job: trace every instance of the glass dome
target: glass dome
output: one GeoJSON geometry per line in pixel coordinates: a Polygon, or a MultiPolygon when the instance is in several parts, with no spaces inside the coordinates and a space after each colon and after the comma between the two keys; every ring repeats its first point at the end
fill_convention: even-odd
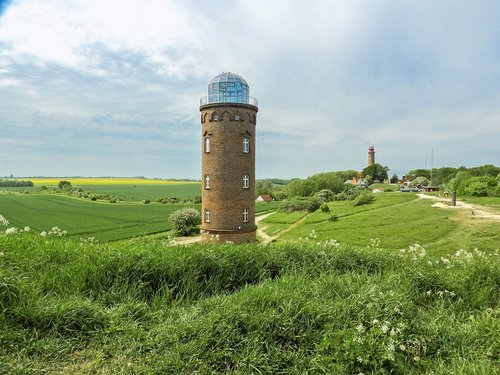
{"type": "Polygon", "coordinates": [[[226,73],[222,73],[211,80],[208,86],[208,103],[215,103],[224,102],[249,104],[249,87],[246,81],[241,76],[228,72],[226,73]]]}

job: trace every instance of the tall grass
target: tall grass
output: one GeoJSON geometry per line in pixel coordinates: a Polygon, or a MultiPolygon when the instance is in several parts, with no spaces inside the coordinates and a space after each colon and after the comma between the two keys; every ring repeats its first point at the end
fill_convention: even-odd
{"type": "Polygon", "coordinates": [[[1,370],[7,373],[201,373],[264,373],[268,374],[337,373],[341,374],[378,373],[493,374],[498,368],[499,289],[500,279],[498,253],[460,252],[447,258],[430,258],[420,246],[413,246],[400,252],[380,249],[375,242],[365,248],[341,246],[332,241],[312,245],[300,244],[273,246],[215,244],[171,247],[159,240],[100,245],[90,243],[80,244],[64,239],[41,238],[30,233],[19,233],[11,236],[0,235],[0,346],[1,370]]]}

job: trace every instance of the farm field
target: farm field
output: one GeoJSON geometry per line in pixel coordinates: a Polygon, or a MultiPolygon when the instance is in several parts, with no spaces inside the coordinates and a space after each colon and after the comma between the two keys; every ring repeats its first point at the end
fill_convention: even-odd
{"type": "Polygon", "coordinates": [[[166,184],[156,185],[152,184],[128,185],[107,185],[103,184],[93,185],[73,185],[81,188],[86,191],[93,193],[110,195],[126,201],[142,201],[149,198],[152,202],[158,198],[167,198],[174,197],[180,199],[201,196],[201,183],[185,183],[183,184],[166,184]]]}
{"type": "Polygon", "coordinates": [[[427,256],[419,247],[407,248],[405,252],[379,248],[364,248],[324,243],[317,245],[292,244],[248,245],[213,244],[169,247],[162,240],[144,239],[100,244],[79,244],[63,238],[46,238],[23,232],[12,235],[0,234],[0,358],[2,373],[115,374],[251,374],[436,374],[495,374],[499,366],[498,335],[500,297],[498,287],[499,253],[463,252],[441,259],[427,256]]]}
{"type": "MultiPolygon", "coordinates": [[[[498,221],[473,218],[469,212],[432,207],[432,201],[417,198],[415,194],[407,193],[388,193],[376,195],[374,203],[356,207],[344,202],[328,202],[330,212],[299,213],[287,214],[281,212],[272,215],[263,220],[266,232],[270,236],[276,236],[278,241],[297,241],[303,239],[318,241],[334,239],[342,243],[363,246],[369,244],[372,239],[378,238],[382,247],[393,249],[401,249],[417,242],[436,255],[454,252],[462,248],[471,249],[476,247],[482,250],[492,250],[500,248],[500,226],[498,221]],[[337,215],[337,221],[328,221],[332,215],[337,215]]],[[[491,209],[496,209],[492,204],[491,209]]]]}
{"type": "Polygon", "coordinates": [[[14,225],[20,228],[27,226],[38,232],[46,231],[55,226],[67,231],[69,237],[94,237],[100,240],[115,240],[170,230],[171,224],[168,219],[170,213],[181,208],[194,206],[178,204],[172,205],[125,203],[112,203],[93,202],[61,195],[39,194],[0,194],[0,212],[14,225]]]}
{"type": "Polygon", "coordinates": [[[71,182],[72,186],[81,188],[85,191],[97,194],[107,194],[121,200],[130,201],[142,201],[146,199],[153,201],[159,198],[166,198],[175,197],[180,199],[201,196],[201,182],[140,179],[128,178],[62,178],[28,179],[36,185],[32,187],[0,187],[0,191],[23,192],[39,192],[41,186],[52,187],[56,187],[61,180],[65,180],[71,182]]]}

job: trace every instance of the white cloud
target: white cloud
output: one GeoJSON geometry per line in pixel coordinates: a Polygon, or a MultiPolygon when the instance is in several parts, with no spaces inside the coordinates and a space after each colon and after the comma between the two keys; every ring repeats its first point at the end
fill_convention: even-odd
{"type": "MultiPolygon", "coordinates": [[[[198,177],[199,171],[199,126],[198,98],[205,94],[208,80],[222,71],[233,71],[245,77],[251,86],[251,94],[259,99],[257,170],[265,176],[303,176],[326,170],[362,168],[366,160],[366,146],[376,144],[378,160],[392,167],[412,167],[418,162],[414,156],[436,146],[442,161],[465,162],[454,157],[458,145],[467,144],[477,163],[500,163],[499,147],[491,140],[500,138],[500,96],[500,59],[498,9],[496,1],[483,0],[472,3],[417,1],[398,3],[388,0],[369,2],[359,0],[304,3],[298,0],[178,1],[151,0],[147,2],[109,0],[43,1],[20,0],[11,4],[0,19],[0,130],[11,147],[17,139],[20,145],[28,134],[38,139],[37,154],[40,160],[48,153],[49,144],[83,144],[107,160],[108,174],[124,170],[120,165],[121,149],[134,149],[137,155],[129,166],[140,174],[198,177]],[[151,150],[159,154],[155,162],[151,150]]],[[[75,157],[73,167],[85,171],[85,163],[75,157]]],[[[0,158],[6,161],[5,146],[0,152],[0,158]]]]}

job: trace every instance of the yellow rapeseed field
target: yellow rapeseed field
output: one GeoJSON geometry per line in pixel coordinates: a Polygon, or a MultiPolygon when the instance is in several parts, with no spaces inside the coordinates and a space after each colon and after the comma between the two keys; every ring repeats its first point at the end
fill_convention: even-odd
{"type": "Polygon", "coordinates": [[[29,180],[33,182],[35,186],[50,185],[57,185],[61,180],[65,180],[71,182],[71,184],[79,186],[82,185],[170,185],[183,184],[198,183],[200,182],[188,181],[164,180],[133,178],[68,178],[62,177],[60,178],[30,178],[29,180]]]}

